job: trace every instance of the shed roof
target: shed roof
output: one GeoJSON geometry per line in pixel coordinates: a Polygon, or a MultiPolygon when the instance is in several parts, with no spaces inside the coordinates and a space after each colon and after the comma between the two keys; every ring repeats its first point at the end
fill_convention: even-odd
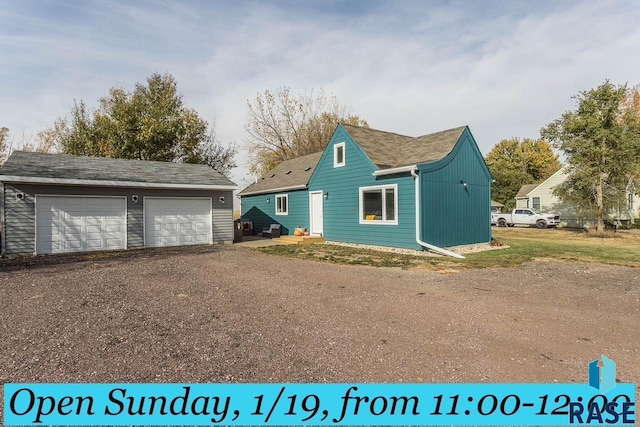
{"type": "Polygon", "coordinates": [[[516,198],[521,198],[527,197],[529,193],[539,186],[541,184],[526,184],[521,187],[516,196],[516,198]]]}
{"type": "Polygon", "coordinates": [[[238,187],[228,178],[206,165],[108,158],[14,151],[0,169],[0,181],[11,182],[25,182],[49,184],[88,185],[163,187],[234,189],[238,187]]]}
{"type": "Polygon", "coordinates": [[[322,155],[322,152],[317,152],[284,161],[255,182],[244,189],[239,194],[245,196],[270,192],[306,188],[310,178],[314,171],[322,155]]]}
{"type": "Polygon", "coordinates": [[[389,132],[344,124],[342,125],[378,168],[383,169],[430,162],[439,160],[447,156],[453,149],[467,126],[463,126],[417,137],[411,137],[389,132]]]}

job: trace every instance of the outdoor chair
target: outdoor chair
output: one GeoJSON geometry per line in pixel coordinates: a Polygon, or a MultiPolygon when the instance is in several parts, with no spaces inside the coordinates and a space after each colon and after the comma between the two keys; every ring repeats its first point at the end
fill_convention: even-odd
{"type": "Polygon", "coordinates": [[[263,237],[267,237],[274,238],[280,237],[281,233],[281,225],[279,224],[272,224],[267,228],[263,228],[262,235],[263,237]]]}

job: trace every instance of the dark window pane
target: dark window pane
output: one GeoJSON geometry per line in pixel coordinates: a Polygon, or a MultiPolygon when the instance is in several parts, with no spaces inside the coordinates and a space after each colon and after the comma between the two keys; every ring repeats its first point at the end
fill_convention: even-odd
{"type": "Polygon", "coordinates": [[[385,194],[386,220],[392,221],[395,220],[395,193],[394,189],[386,189],[385,194]]]}
{"type": "Polygon", "coordinates": [[[363,192],[363,215],[365,220],[382,220],[382,190],[374,190],[370,191],[363,192]]]}

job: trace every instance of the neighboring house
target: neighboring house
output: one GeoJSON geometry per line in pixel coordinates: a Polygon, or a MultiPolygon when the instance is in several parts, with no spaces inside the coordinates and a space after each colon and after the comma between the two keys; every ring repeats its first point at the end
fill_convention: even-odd
{"type": "Polygon", "coordinates": [[[16,150],[0,169],[0,219],[3,224],[1,248],[3,254],[42,254],[199,244],[224,243],[233,242],[233,190],[238,187],[227,178],[205,165],[199,165],[22,152],[16,150]]]}
{"type": "Polygon", "coordinates": [[[505,205],[500,203],[493,200],[491,200],[491,212],[494,213],[500,213],[502,209],[505,205]]]}
{"type": "Polygon", "coordinates": [[[251,219],[257,231],[273,222],[282,224],[283,234],[291,234],[296,227],[304,226],[314,235],[322,235],[329,241],[368,244],[421,250],[431,246],[438,248],[491,241],[490,214],[491,175],[469,129],[465,126],[415,138],[368,128],[339,124],[325,151],[286,161],[240,192],[243,217],[251,219]]]}
{"type": "MultiPolygon", "coordinates": [[[[538,184],[531,184],[523,185],[516,196],[516,208],[530,208],[537,211],[555,213],[560,215],[561,222],[561,226],[568,227],[577,227],[581,228],[595,226],[596,221],[595,218],[581,218],[573,205],[562,202],[557,196],[553,195],[553,191],[555,187],[567,180],[566,165],[544,181],[538,184]]],[[[637,195],[629,194],[627,202],[625,206],[621,206],[619,210],[611,213],[613,217],[625,221],[631,220],[640,216],[640,199],[637,195]]]]}

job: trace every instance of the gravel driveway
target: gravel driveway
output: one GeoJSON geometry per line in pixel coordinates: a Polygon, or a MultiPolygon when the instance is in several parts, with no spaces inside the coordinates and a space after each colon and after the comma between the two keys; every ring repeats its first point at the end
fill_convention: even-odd
{"type": "Polygon", "coordinates": [[[82,256],[41,259],[30,267],[0,260],[0,382],[487,382],[587,382],[587,363],[603,354],[617,361],[619,381],[640,382],[640,277],[636,269],[581,263],[538,261],[518,268],[475,270],[444,274],[423,270],[402,270],[334,265],[269,256],[238,246],[210,246],[177,250],[136,251],[98,256],[82,256]]]}

